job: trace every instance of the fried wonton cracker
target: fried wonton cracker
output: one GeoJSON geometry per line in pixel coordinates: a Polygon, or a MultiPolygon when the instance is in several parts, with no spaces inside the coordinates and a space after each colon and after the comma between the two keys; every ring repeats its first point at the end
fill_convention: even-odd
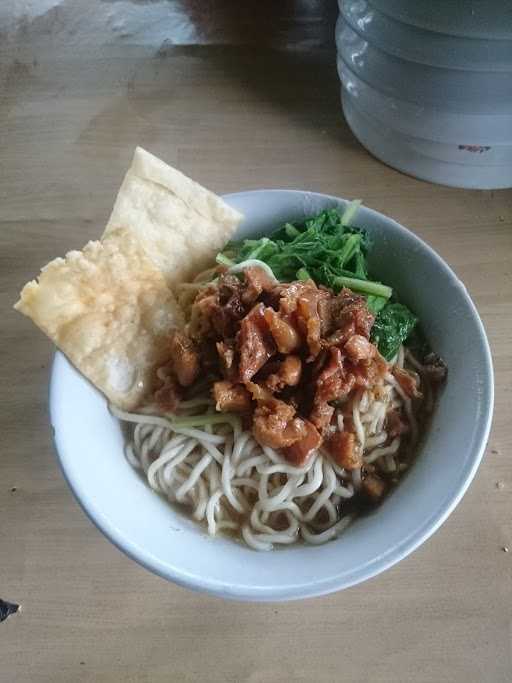
{"type": "Polygon", "coordinates": [[[171,288],[190,279],[198,273],[211,265],[216,255],[233,235],[242,217],[240,213],[229,206],[219,197],[141,148],[137,148],[116,200],[114,208],[103,237],[120,227],[126,226],[137,236],[148,255],[164,274],[171,288]]]}
{"type": "Polygon", "coordinates": [[[127,229],[118,229],[102,241],[89,242],[82,251],[70,251],[64,259],[57,258],[42,269],[38,281],[30,281],[23,289],[15,308],[31,318],[83,374],[117,406],[129,410],[135,408],[153,387],[156,369],[169,359],[169,335],[172,329],[183,324],[182,313],[163,275],[143,251],[136,237],[127,229]]]}

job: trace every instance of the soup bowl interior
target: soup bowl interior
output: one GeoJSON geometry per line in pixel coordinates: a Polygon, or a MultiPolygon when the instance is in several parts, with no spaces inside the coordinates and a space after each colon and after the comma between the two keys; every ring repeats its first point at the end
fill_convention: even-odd
{"type": "MultiPolygon", "coordinates": [[[[119,421],[110,414],[105,399],[58,351],[55,356],[50,385],[50,411],[59,461],[67,481],[83,509],[100,530],[122,551],[150,570],[181,585],[228,598],[252,600],[286,600],[324,594],[359,583],[385,570],[409,554],[431,535],[449,515],[466,490],[482,458],[492,416],[493,390],[491,357],[484,329],[464,285],[434,251],[398,223],[370,209],[360,208],[354,223],[368,231],[373,243],[368,262],[373,275],[394,288],[401,299],[419,316],[432,348],[443,357],[449,367],[448,380],[441,393],[429,428],[421,442],[415,463],[405,477],[376,510],[356,519],[338,539],[321,546],[296,545],[269,552],[257,552],[227,537],[208,537],[204,527],[191,520],[186,512],[153,492],[139,473],[132,468],[123,455],[123,432],[119,421]]],[[[246,215],[237,237],[264,235],[286,221],[301,220],[326,208],[346,206],[345,200],[314,193],[283,190],[264,190],[226,195],[226,201],[246,215]]]]}

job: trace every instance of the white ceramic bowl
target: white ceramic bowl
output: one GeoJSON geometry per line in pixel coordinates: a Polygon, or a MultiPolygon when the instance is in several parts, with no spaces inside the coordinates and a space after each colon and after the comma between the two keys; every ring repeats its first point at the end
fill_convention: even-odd
{"type": "MultiPolygon", "coordinates": [[[[391,284],[421,319],[433,348],[445,358],[450,372],[426,438],[409,473],[376,511],[355,521],[339,539],[319,547],[300,545],[261,554],[226,538],[209,538],[203,529],[154,493],[124,459],[121,426],[108,412],[106,401],[58,352],[55,357],[50,388],[50,410],[57,451],[64,475],[84,510],[103,533],[125,553],[155,573],[184,586],[228,598],[267,601],[303,598],[332,592],[366,580],[398,562],[425,541],[440,526],[460,500],[478,468],[489,432],[493,403],[493,381],[491,357],[485,333],[476,310],[463,284],[431,248],[396,222],[365,207],[357,214],[357,224],[367,229],[375,242],[370,259],[371,270],[382,280],[391,284]]],[[[346,201],[316,193],[282,190],[266,190],[228,195],[224,199],[246,215],[238,236],[262,235],[286,221],[302,219],[328,207],[344,206],[346,201]]]]}

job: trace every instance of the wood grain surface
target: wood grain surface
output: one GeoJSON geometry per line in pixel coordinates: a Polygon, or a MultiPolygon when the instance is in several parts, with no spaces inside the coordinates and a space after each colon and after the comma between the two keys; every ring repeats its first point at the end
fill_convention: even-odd
{"type": "Polygon", "coordinates": [[[214,3],[61,1],[36,16],[12,17],[0,39],[0,382],[4,392],[0,405],[0,598],[22,605],[21,610],[0,623],[0,683],[213,681],[224,682],[330,681],[404,683],[503,683],[512,680],[511,626],[512,586],[512,423],[512,193],[449,189],[414,180],[375,161],[353,138],[342,118],[332,42],[335,3],[283,3],[279,10],[261,2],[259,12],[236,11],[237,3],[227,3],[221,15],[216,14],[214,3]],[[467,284],[489,333],[495,363],[496,401],[494,424],[484,461],[466,497],[442,528],[414,554],[384,574],[360,586],[324,598],[284,604],[236,604],[189,592],[157,578],[124,556],[98,532],[73,499],[58,468],[49,427],[47,396],[52,346],[28,321],[11,309],[19,290],[47,261],[100,235],[136,144],[140,144],[219,193],[269,186],[308,189],[349,197],[363,197],[367,205],[394,217],[431,244],[467,284]],[[182,27],[197,27],[191,38],[182,27]],[[171,28],[165,32],[166,10],[171,28]]]}

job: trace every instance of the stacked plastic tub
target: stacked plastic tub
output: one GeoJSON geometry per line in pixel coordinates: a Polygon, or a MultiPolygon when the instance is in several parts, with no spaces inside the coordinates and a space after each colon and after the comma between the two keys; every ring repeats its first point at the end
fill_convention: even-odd
{"type": "Polygon", "coordinates": [[[357,138],[375,156],[391,166],[422,179],[453,186],[484,189],[512,187],[512,2],[493,0],[446,2],[439,0],[339,0],[340,14],[336,29],[339,73],[342,85],[342,102],[346,119],[357,138]]]}

